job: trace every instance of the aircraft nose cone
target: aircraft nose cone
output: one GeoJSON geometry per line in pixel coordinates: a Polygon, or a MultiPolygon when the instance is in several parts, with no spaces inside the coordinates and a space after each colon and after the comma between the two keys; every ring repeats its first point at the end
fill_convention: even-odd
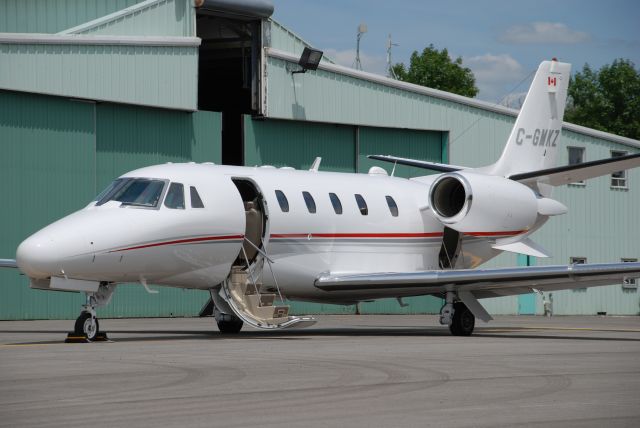
{"type": "Polygon", "coordinates": [[[55,248],[55,242],[52,237],[41,233],[36,233],[21,243],[18,248],[16,254],[16,258],[17,264],[20,270],[31,278],[45,278],[60,273],[57,267],[57,256],[55,248]]]}

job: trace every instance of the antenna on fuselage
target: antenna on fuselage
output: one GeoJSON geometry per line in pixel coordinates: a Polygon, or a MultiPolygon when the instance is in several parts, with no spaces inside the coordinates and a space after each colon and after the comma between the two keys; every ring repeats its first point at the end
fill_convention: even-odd
{"type": "Polygon", "coordinates": [[[316,157],[309,171],[318,172],[321,162],[322,158],[320,157],[316,157]]]}
{"type": "Polygon", "coordinates": [[[394,177],[395,172],[397,164],[397,161],[395,161],[394,164],[391,174],[391,177],[394,177]]]}

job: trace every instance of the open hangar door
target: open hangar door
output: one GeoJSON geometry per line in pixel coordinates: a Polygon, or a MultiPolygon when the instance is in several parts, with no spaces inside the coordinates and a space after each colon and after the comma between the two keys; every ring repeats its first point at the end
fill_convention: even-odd
{"type": "Polygon", "coordinates": [[[202,41],[199,52],[198,81],[198,110],[222,111],[222,163],[230,165],[244,165],[244,134],[243,115],[261,115],[262,26],[264,21],[273,13],[273,6],[265,2],[254,0],[198,0],[196,4],[196,34],[202,41]]]}

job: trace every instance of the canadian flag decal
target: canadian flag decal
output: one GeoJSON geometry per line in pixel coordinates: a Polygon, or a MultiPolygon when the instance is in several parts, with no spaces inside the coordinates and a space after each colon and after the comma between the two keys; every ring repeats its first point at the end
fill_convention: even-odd
{"type": "Polygon", "coordinates": [[[549,76],[548,79],[548,86],[556,86],[556,77],[553,77],[549,76]]]}

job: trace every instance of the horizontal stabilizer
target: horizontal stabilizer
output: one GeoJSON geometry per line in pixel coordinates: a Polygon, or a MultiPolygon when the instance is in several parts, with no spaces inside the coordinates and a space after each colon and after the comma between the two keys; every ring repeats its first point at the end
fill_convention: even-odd
{"type": "Polygon", "coordinates": [[[459,166],[438,163],[426,161],[403,158],[387,155],[368,155],[367,157],[371,159],[398,164],[416,167],[441,172],[449,172],[462,170],[468,168],[459,166]]]}
{"type": "Polygon", "coordinates": [[[508,177],[513,180],[521,182],[525,184],[538,182],[554,186],[559,186],[601,176],[628,169],[640,166],[640,153],[627,155],[588,162],[578,164],[568,165],[523,173],[515,174],[508,177]]]}
{"type": "Polygon", "coordinates": [[[550,254],[543,248],[538,244],[528,238],[525,238],[517,242],[508,243],[502,244],[499,239],[496,244],[492,245],[492,248],[499,250],[523,254],[535,257],[539,257],[544,258],[550,257],[550,254]]]}
{"type": "Polygon", "coordinates": [[[15,259],[0,259],[0,268],[4,267],[7,268],[16,268],[18,267],[15,259]]]}

